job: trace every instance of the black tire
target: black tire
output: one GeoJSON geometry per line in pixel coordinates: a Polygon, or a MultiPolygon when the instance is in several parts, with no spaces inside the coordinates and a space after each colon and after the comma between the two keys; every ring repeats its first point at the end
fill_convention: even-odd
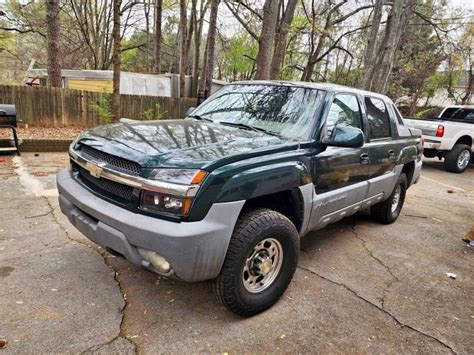
{"type": "MultiPolygon", "coordinates": [[[[269,209],[258,209],[243,214],[238,220],[228,248],[225,260],[219,276],[211,282],[211,289],[220,301],[231,311],[240,316],[247,317],[255,315],[267,309],[277,302],[288,286],[294,274],[297,265],[299,254],[299,235],[293,223],[284,215],[269,209]],[[254,293],[248,291],[245,287],[250,287],[244,280],[246,274],[245,268],[249,263],[248,259],[255,251],[259,242],[272,238],[280,243],[282,254],[282,261],[278,272],[274,272],[275,276],[274,280],[268,284],[264,290],[254,293]]],[[[258,287],[256,281],[253,287],[258,287]]]]}
{"type": "Polygon", "coordinates": [[[452,150],[446,153],[444,162],[445,170],[450,172],[457,173],[461,173],[466,170],[472,157],[471,148],[470,146],[463,144],[456,144],[452,149],[452,150]],[[464,166],[460,167],[458,164],[458,160],[462,154],[468,154],[469,156],[468,163],[464,166]]]}
{"type": "Polygon", "coordinates": [[[390,224],[394,222],[398,217],[400,213],[403,206],[406,194],[407,186],[407,177],[405,173],[401,173],[394,189],[388,199],[371,207],[371,215],[373,219],[381,223],[386,224],[390,224]],[[397,193],[398,195],[398,200],[396,208],[392,209],[397,193]]]}

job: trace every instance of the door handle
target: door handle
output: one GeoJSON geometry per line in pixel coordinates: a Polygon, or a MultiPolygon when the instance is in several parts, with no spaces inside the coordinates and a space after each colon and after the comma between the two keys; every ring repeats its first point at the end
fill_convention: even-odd
{"type": "Polygon", "coordinates": [[[360,156],[360,163],[364,165],[368,165],[369,163],[369,154],[367,153],[362,153],[360,156]]]}
{"type": "Polygon", "coordinates": [[[393,150],[388,150],[388,158],[391,159],[395,159],[395,151],[393,150]]]}

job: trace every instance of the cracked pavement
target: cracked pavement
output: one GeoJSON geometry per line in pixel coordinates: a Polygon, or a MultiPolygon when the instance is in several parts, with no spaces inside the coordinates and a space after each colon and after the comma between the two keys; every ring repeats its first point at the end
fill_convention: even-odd
{"type": "Polygon", "coordinates": [[[468,354],[474,352],[474,285],[472,275],[474,268],[473,250],[460,241],[474,222],[474,167],[460,176],[442,171],[442,163],[432,159],[425,160],[421,181],[408,191],[406,203],[398,222],[389,226],[373,223],[365,212],[303,237],[299,265],[291,285],[280,301],[268,311],[248,319],[242,319],[225,310],[210,293],[206,283],[188,284],[164,278],[133,266],[124,260],[111,255],[89,241],[70,225],[58,208],[54,180],[56,171],[67,164],[67,154],[42,153],[38,157],[29,154],[0,163],[0,338],[9,341],[3,353],[61,352],[86,353],[268,352],[373,353],[447,353],[468,354]],[[456,273],[454,280],[446,276],[446,272],[456,273]]]}

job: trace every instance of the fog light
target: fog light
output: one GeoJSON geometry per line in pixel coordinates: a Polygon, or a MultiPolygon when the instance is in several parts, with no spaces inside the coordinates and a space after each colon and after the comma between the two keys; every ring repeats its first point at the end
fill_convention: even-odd
{"type": "Polygon", "coordinates": [[[164,273],[168,273],[171,269],[170,265],[166,259],[157,253],[153,251],[148,250],[139,248],[137,248],[140,256],[141,256],[143,260],[147,261],[158,271],[164,273]]]}

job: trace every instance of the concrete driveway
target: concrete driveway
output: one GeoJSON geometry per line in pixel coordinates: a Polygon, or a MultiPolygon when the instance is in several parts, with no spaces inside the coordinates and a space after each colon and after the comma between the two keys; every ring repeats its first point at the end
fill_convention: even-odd
{"type": "Polygon", "coordinates": [[[67,164],[67,154],[42,154],[38,156],[24,154],[21,158],[8,158],[0,164],[0,339],[8,342],[2,353],[91,352],[109,353],[202,352],[224,353],[289,352],[345,353],[453,353],[466,354],[474,352],[474,265],[473,250],[460,240],[474,223],[474,167],[460,175],[445,172],[437,160],[425,160],[420,182],[409,190],[405,206],[397,223],[387,226],[374,223],[364,214],[348,219],[305,237],[302,241],[301,259],[293,281],[281,300],[268,311],[249,319],[242,319],[225,310],[212,296],[205,283],[189,284],[169,280],[133,266],[121,259],[104,252],[71,227],[58,208],[54,179],[56,171],[67,164]],[[447,272],[456,274],[456,279],[448,278],[447,272]]]}

